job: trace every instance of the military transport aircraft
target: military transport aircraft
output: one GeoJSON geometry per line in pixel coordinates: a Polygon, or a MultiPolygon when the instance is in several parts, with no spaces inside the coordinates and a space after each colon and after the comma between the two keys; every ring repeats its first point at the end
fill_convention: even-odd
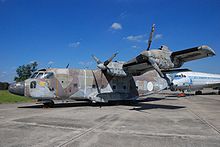
{"type": "Polygon", "coordinates": [[[63,69],[53,68],[43,69],[36,72],[28,79],[23,82],[14,83],[9,86],[9,91],[14,94],[23,95],[36,99],[46,105],[51,106],[54,104],[54,100],[64,100],[68,99],[81,100],[88,100],[95,103],[96,102],[104,103],[117,100],[135,100],[141,96],[160,91],[167,87],[167,83],[161,70],[167,70],[181,67],[185,62],[215,55],[215,52],[209,47],[204,45],[202,46],[191,48],[174,52],[170,51],[167,46],[161,46],[159,49],[149,50],[151,45],[155,25],[153,25],[148,42],[148,46],[146,50],[141,53],[133,59],[127,62],[116,61],[112,61],[117,54],[115,54],[106,61],[102,62],[96,57],[92,56],[95,61],[96,61],[98,69],[94,70],[82,69],[63,69]],[[158,71],[153,74],[147,71],[153,71],[151,70],[158,71]]]}

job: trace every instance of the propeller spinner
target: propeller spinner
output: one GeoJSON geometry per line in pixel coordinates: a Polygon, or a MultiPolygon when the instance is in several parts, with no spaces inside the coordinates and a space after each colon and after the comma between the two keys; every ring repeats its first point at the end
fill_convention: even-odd
{"type": "Polygon", "coordinates": [[[108,60],[107,60],[103,62],[100,61],[102,60],[99,60],[96,56],[92,55],[93,59],[96,61],[97,65],[98,68],[102,70],[107,70],[108,69],[107,65],[111,62],[112,62],[112,61],[116,56],[118,53],[113,54],[108,60]]]}

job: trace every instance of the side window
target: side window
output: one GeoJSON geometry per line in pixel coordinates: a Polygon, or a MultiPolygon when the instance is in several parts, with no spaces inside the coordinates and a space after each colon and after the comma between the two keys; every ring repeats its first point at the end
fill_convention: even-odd
{"type": "Polygon", "coordinates": [[[74,88],[77,88],[78,86],[78,84],[76,82],[74,85],[74,88]]]}
{"type": "Polygon", "coordinates": [[[36,81],[33,81],[30,83],[30,87],[31,89],[36,88],[36,81]]]}

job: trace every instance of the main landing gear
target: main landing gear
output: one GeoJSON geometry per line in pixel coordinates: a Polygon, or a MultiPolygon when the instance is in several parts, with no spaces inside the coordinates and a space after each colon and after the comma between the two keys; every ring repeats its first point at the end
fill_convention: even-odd
{"type": "Polygon", "coordinates": [[[200,91],[196,91],[195,94],[196,95],[202,95],[202,91],[198,90],[200,91]]]}
{"type": "Polygon", "coordinates": [[[53,108],[54,106],[54,101],[50,100],[46,100],[48,101],[42,101],[42,102],[44,106],[42,107],[47,108],[53,108]]]}

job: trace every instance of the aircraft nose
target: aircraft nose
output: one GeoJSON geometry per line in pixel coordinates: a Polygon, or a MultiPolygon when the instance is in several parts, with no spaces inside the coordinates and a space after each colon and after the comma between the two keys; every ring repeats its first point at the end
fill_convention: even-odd
{"type": "Polygon", "coordinates": [[[177,81],[172,81],[171,85],[170,86],[171,91],[176,91],[178,86],[179,85],[175,82],[177,81]]]}
{"type": "Polygon", "coordinates": [[[10,93],[16,94],[17,95],[24,96],[24,89],[25,85],[24,87],[24,82],[16,82],[18,83],[13,83],[9,85],[9,89],[8,89],[10,93]]]}

